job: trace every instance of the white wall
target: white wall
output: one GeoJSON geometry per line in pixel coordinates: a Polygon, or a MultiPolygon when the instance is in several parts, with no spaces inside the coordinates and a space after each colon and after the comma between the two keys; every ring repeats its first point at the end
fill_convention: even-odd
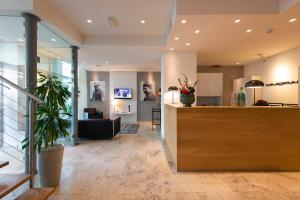
{"type": "MultiPolygon", "coordinates": [[[[253,76],[260,76],[263,82],[268,83],[273,83],[287,81],[295,81],[299,79],[298,72],[298,66],[300,66],[300,48],[297,48],[266,59],[266,62],[259,61],[245,66],[244,73],[244,77],[253,76]]],[[[262,89],[262,99],[271,102],[275,102],[297,104],[298,102],[298,85],[284,85],[286,86],[270,87],[266,87],[262,89]]]]}
{"type": "Polygon", "coordinates": [[[161,89],[162,87],[161,95],[162,99],[161,108],[161,118],[162,116],[161,125],[161,132],[163,139],[164,137],[164,103],[170,103],[166,101],[165,97],[166,98],[165,94],[167,93],[169,87],[172,86],[179,86],[178,79],[183,77],[182,74],[183,73],[187,76],[190,81],[193,82],[197,81],[197,53],[195,52],[166,52],[162,54],[161,61],[161,89]]]}
{"type": "Polygon", "coordinates": [[[87,95],[88,97],[87,88],[87,71],[83,68],[85,67],[79,67],[79,71],[78,69],[79,74],[79,78],[78,82],[80,94],[79,93],[78,106],[78,119],[84,119],[83,114],[84,107],[85,108],[87,108],[87,95]]]}
{"type": "MultiPolygon", "coordinates": [[[[133,97],[132,99],[120,100],[116,100],[117,104],[116,109],[120,112],[128,112],[128,105],[132,106],[131,107],[131,112],[135,113],[134,114],[130,115],[121,115],[121,121],[124,122],[137,122],[137,72],[110,72],[110,99],[113,100],[114,96],[113,92],[114,88],[131,88],[133,91],[133,97]]],[[[110,116],[112,117],[116,116],[112,113],[114,112],[112,104],[112,102],[110,102],[110,116]]]]}

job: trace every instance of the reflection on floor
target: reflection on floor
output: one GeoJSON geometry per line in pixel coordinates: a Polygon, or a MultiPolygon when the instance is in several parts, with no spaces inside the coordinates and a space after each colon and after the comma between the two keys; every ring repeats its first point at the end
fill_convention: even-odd
{"type": "Polygon", "coordinates": [[[65,153],[62,179],[61,185],[50,199],[95,200],[161,200],[165,199],[176,200],[204,200],[208,199],[217,200],[245,200],[249,199],[254,200],[277,200],[300,199],[300,173],[176,173],[167,158],[156,131],[151,131],[151,124],[142,123],[138,135],[120,135],[114,140],[84,142],[76,147],[67,147],[65,153]]]}

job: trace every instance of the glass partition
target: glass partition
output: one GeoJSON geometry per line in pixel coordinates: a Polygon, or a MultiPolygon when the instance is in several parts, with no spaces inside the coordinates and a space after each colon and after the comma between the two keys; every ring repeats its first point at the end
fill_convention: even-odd
{"type": "MultiPolygon", "coordinates": [[[[23,173],[25,170],[25,157],[26,153],[22,149],[21,142],[25,137],[25,95],[19,92],[15,89],[0,81],[0,161],[9,161],[9,165],[1,169],[1,173],[23,173]]],[[[11,81],[24,89],[25,85],[24,72],[25,58],[24,34],[23,17],[16,17],[0,16],[0,75],[11,81]]]]}
{"type": "MultiPolygon", "coordinates": [[[[25,102],[25,95],[10,87],[6,84],[0,81],[0,161],[9,161],[9,165],[1,169],[1,173],[21,173],[25,172],[25,162],[26,152],[22,150],[21,142],[25,137],[25,111],[26,107],[25,102]]],[[[23,17],[0,16],[0,75],[25,89],[25,42],[24,36],[25,30],[23,17]]],[[[70,91],[73,92],[73,81],[74,79],[72,71],[71,54],[71,45],[41,23],[38,23],[38,71],[43,73],[57,76],[70,91]]],[[[72,96],[67,103],[70,111],[72,110],[72,96]]],[[[71,127],[69,132],[72,132],[71,127]]],[[[66,142],[63,139],[61,141],[66,142]]]]}
{"type": "MultiPolygon", "coordinates": [[[[72,71],[71,49],[71,45],[48,28],[39,22],[38,27],[38,71],[46,74],[50,74],[55,76],[59,78],[66,87],[68,87],[70,92],[73,92],[73,81],[74,79],[72,71]]],[[[69,99],[68,103],[68,109],[71,113],[72,107],[72,103],[73,93],[71,98],[69,99]]],[[[71,127],[69,131],[71,135],[71,127]]],[[[65,142],[64,139],[60,141],[65,142]]],[[[69,142],[70,138],[66,141],[69,142]]],[[[71,117],[70,119],[71,123],[72,121],[71,117]]]]}

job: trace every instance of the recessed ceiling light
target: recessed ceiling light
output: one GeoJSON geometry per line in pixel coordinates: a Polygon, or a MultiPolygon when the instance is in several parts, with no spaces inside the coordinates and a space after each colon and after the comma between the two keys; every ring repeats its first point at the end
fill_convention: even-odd
{"type": "Polygon", "coordinates": [[[87,19],[86,22],[88,23],[92,23],[92,20],[91,19],[87,19]]]}
{"type": "Polygon", "coordinates": [[[237,62],[236,65],[239,65],[241,63],[237,62]]]}
{"type": "Polygon", "coordinates": [[[241,21],[241,19],[237,19],[233,21],[236,23],[240,23],[241,21]]]}
{"type": "Polygon", "coordinates": [[[171,51],[175,50],[173,49],[175,48],[170,48],[171,51]]]}
{"type": "Polygon", "coordinates": [[[147,22],[145,20],[141,20],[140,22],[141,24],[145,24],[147,22]]]}
{"type": "Polygon", "coordinates": [[[296,21],[298,19],[295,18],[293,18],[288,21],[291,23],[292,23],[296,21]]]}
{"type": "Polygon", "coordinates": [[[187,23],[187,19],[186,21],[185,19],[181,21],[182,24],[186,24],[187,23]]]}
{"type": "Polygon", "coordinates": [[[52,42],[56,42],[56,39],[52,38],[51,40],[52,42]]]}
{"type": "Polygon", "coordinates": [[[109,64],[109,61],[105,61],[105,64],[109,64]]]}
{"type": "Polygon", "coordinates": [[[195,34],[199,34],[200,32],[200,30],[195,30],[195,34]]]}
{"type": "Polygon", "coordinates": [[[186,43],[186,46],[190,46],[191,44],[190,43],[186,43]]]}
{"type": "Polygon", "coordinates": [[[247,33],[250,33],[254,30],[251,29],[246,30],[247,33]]]}
{"type": "Polygon", "coordinates": [[[24,39],[18,38],[19,43],[20,42],[24,42],[24,39]]]}
{"type": "Polygon", "coordinates": [[[174,40],[179,40],[179,37],[174,37],[174,40]]]}

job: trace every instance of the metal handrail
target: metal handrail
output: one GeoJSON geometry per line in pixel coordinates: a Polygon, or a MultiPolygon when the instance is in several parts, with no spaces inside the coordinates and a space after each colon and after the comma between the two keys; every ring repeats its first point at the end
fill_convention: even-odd
{"type": "Polygon", "coordinates": [[[22,93],[26,95],[37,102],[41,104],[43,103],[43,101],[32,94],[14,83],[0,75],[0,80],[1,80],[10,86],[16,89],[22,93]]]}

